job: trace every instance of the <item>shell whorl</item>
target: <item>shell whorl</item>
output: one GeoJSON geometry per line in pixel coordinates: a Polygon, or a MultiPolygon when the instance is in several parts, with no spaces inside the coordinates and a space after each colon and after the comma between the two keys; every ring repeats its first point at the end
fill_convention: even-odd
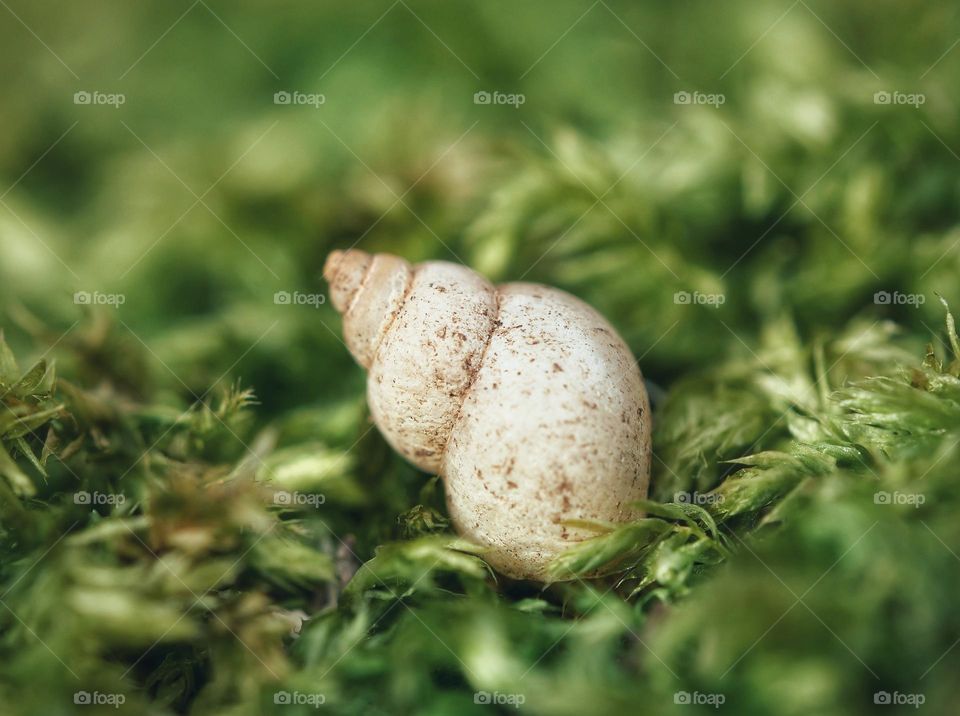
{"type": "Polygon", "coordinates": [[[331,301],[343,317],[343,332],[345,342],[359,364],[370,369],[385,334],[402,307],[412,279],[412,267],[404,260],[388,254],[370,255],[362,251],[351,249],[345,252],[333,251],[324,265],[324,277],[330,285],[331,301]]]}
{"type": "Polygon", "coordinates": [[[439,473],[444,451],[465,396],[480,367],[480,362],[493,331],[497,312],[496,288],[484,278],[466,267],[444,262],[424,262],[412,267],[405,261],[389,254],[368,255],[353,250],[340,254],[332,254],[325,269],[335,300],[343,304],[343,331],[346,344],[359,363],[368,369],[368,402],[375,421],[393,447],[421,469],[439,473]],[[362,277],[358,268],[366,266],[362,277]]]}
{"type": "Polygon", "coordinates": [[[341,251],[336,249],[326,259],[323,270],[323,276],[330,287],[331,301],[338,312],[342,314],[346,312],[363,282],[372,257],[365,252],[354,250],[341,251]]]}

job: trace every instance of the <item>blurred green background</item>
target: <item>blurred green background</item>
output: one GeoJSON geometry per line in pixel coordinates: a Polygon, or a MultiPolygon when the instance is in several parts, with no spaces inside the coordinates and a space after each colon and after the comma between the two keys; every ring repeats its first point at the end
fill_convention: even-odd
{"type": "MultiPolygon", "coordinates": [[[[712,489],[728,474],[722,461],[804,436],[799,418],[777,425],[784,405],[817,410],[790,391],[818,388],[806,377],[812,360],[831,388],[921,359],[927,340],[943,352],[941,297],[960,306],[960,97],[960,11],[955,5],[914,1],[753,3],[584,1],[455,3],[424,0],[348,3],[167,2],[78,4],[3,0],[0,4],[0,325],[24,367],[28,358],[57,357],[60,373],[118,407],[134,402],[157,421],[237,382],[254,390],[260,404],[203,451],[207,462],[241,461],[257,435],[292,460],[324,450],[351,455],[328,518],[337,533],[355,536],[360,561],[395,534],[397,515],[421,501],[423,477],[399,462],[363,420],[363,374],[344,348],[333,306],[278,303],[277,293],[323,298],[322,265],[329,250],[348,247],[467,263],[495,280],[539,280],[572,291],[608,315],[638,357],[658,407],[671,404],[657,443],[656,495],[667,501],[676,489],[712,489]],[[735,366],[783,381],[758,396],[735,366]],[[707,451],[683,450],[691,432],[711,443],[707,451]],[[476,93],[521,97],[513,103],[484,102],[476,93]]],[[[526,709],[536,713],[636,710],[676,688],[642,647],[622,655],[621,619],[650,630],[651,608],[618,600],[564,646],[565,661],[547,674],[533,668],[526,709]],[[618,674],[572,678],[587,660],[578,649],[618,674]]],[[[874,680],[814,621],[818,633],[773,634],[722,687],[736,713],[871,713],[874,680]],[[842,668],[858,673],[847,682],[830,675],[842,668]]],[[[365,659],[414,660],[382,673],[368,663],[328,658],[322,679],[339,680],[341,712],[430,713],[492,709],[460,700],[498,678],[468,678],[441,648],[418,663],[397,644],[419,625],[407,619],[365,659]],[[350,692],[389,682],[384,701],[350,692]]],[[[480,648],[507,653],[508,641],[546,646],[566,635],[566,614],[522,590],[470,613],[498,615],[500,645],[467,638],[457,660],[480,648]]],[[[817,578],[871,522],[840,510],[810,534],[795,526],[798,563],[783,542],[763,558],[817,578]]],[[[727,636],[746,648],[780,612],[776,580],[746,553],[750,566],[717,587],[742,618],[727,636]]],[[[693,658],[679,647],[693,616],[658,633],[687,691],[720,688],[720,675],[740,651],[716,635],[693,658]]],[[[865,609],[857,652],[889,656],[890,641],[869,631],[897,603],[878,600],[865,609]]],[[[422,617],[457,645],[463,623],[454,601],[437,600],[422,617]]],[[[951,556],[923,542],[902,559],[930,550],[925,578],[936,592],[937,574],[957,571],[951,556]]],[[[936,657],[951,640],[932,615],[918,662],[936,657]]],[[[156,707],[186,710],[208,678],[195,677],[156,707]]],[[[207,692],[209,712],[223,712],[231,697],[207,692]]],[[[23,683],[8,675],[6,696],[14,701],[23,683]]],[[[872,576],[892,590],[896,570],[872,576]]],[[[950,702],[952,687],[940,681],[940,705],[950,702]]],[[[296,668],[316,668],[318,648],[296,668]]],[[[936,594],[931,614],[949,611],[936,594]]],[[[839,593],[856,593],[859,573],[839,593]]],[[[900,545],[927,534],[918,526],[900,545]]],[[[306,608],[303,594],[286,605],[306,608]]]]}
{"type": "Polygon", "coordinates": [[[925,306],[880,306],[874,312],[919,324],[939,320],[933,291],[954,291],[958,149],[955,86],[960,53],[949,50],[958,30],[954,8],[917,3],[809,4],[685,3],[679,5],[558,2],[550,5],[416,3],[231,5],[100,3],[91,9],[13,3],[4,10],[4,126],[0,146],[3,192],[2,293],[66,327],[78,317],[74,290],[124,294],[120,318],[192,386],[216,376],[195,373],[201,364],[214,371],[263,337],[238,366],[272,410],[359,378],[337,340],[333,310],[277,309],[275,290],[322,292],[319,271],[330,248],[347,246],[468,262],[497,279],[543,280],[575,291],[608,313],[656,379],[716,357],[704,344],[728,345],[730,329],[747,339],[760,319],[787,308],[809,327],[832,326],[871,305],[875,290],[923,293],[925,306]],[[679,290],[726,294],[722,311],[691,310],[672,301],[679,290]],[[474,104],[477,91],[524,94],[522,106],[474,104]],[[875,104],[875,92],[923,93],[922,106],[875,104]],[[674,104],[676,92],[723,94],[722,106],[674,104]],[[323,105],[276,105],[274,92],[323,95],[323,105]],[[74,104],[75,92],[123,95],[120,105],[74,104]]]}

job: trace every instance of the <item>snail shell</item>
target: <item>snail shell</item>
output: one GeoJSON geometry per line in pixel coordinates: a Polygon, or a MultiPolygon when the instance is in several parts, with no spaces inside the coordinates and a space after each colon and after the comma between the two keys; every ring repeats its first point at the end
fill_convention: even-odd
{"type": "Polygon", "coordinates": [[[510,577],[545,580],[548,562],[573,543],[593,535],[590,531],[564,524],[567,520],[626,521],[641,516],[631,503],[647,496],[650,465],[650,421],[647,394],[633,354],[605,319],[588,305],[563,291],[531,283],[512,283],[496,286],[463,265],[434,261],[413,265],[394,255],[333,251],[323,268],[334,307],[342,314],[345,344],[368,373],[367,397],[372,417],[391,446],[420,469],[443,476],[450,515],[459,534],[487,548],[484,556],[495,569],[510,577]]]}

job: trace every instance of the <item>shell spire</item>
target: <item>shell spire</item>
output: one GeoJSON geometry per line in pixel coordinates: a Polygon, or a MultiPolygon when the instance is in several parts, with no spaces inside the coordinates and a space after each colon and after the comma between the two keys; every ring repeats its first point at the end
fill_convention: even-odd
{"type": "Polygon", "coordinates": [[[330,298],[337,311],[343,315],[349,307],[351,302],[361,287],[372,260],[371,256],[365,252],[357,250],[351,249],[345,251],[336,250],[329,255],[324,265],[323,276],[330,286],[330,298]]]}

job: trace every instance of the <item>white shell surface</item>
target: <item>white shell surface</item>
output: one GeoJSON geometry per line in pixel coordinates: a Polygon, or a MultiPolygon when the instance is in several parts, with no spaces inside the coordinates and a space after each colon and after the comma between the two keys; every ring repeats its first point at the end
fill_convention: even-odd
{"type": "Polygon", "coordinates": [[[499,287],[499,318],[475,380],[467,394],[449,441],[442,466],[449,509],[459,534],[490,549],[485,557],[499,571],[513,577],[543,579],[547,563],[575,541],[591,536],[589,532],[560,524],[566,519],[625,521],[640,516],[629,504],[647,495],[650,457],[650,419],[646,391],[632,353],[609,324],[591,307],[565,292],[538,285],[517,283],[499,287]]]}
{"type": "Polygon", "coordinates": [[[574,543],[595,534],[564,523],[571,520],[626,521],[641,516],[630,504],[647,495],[650,466],[650,417],[646,391],[632,353],[605,319],[588,305],[563,291],[534,284],[515,283],[497,287],[466,267],[446,262],[429,262],[412,266],[398,257],[352,250],[331,253],[324,268],[335,307],[344,314],[344,340],[360,364],[368,368],[367,395],[372,417],[391,446],[418,468],[443,475],[450,515],[459,534],[484,547],[486,560],[504,575],[546,581],[549,562],[574,543]]]}
{"type": "Polygon", "coordinates": [[[370,367],[367,386],[368,403],[375,421],[391,446],[423,470],[439,473],[444,449],[461,408],[463,397],[479,368],[497,314],[495,289],[485,278],[467,268],[446,262],[426,262],[415,266],[412,281],[401,309],[387,330],[370,367]]]}
{"type": "Polygon", "coordinates": [[[412,269],[405,260],[386,254],[376,254],[369,264],[362,283],[343,318],[343,331],[345,342],[359,364],[368,369],[387,330],[392,324],[403,305],[405,296],[412,278],[412,269]]]}

